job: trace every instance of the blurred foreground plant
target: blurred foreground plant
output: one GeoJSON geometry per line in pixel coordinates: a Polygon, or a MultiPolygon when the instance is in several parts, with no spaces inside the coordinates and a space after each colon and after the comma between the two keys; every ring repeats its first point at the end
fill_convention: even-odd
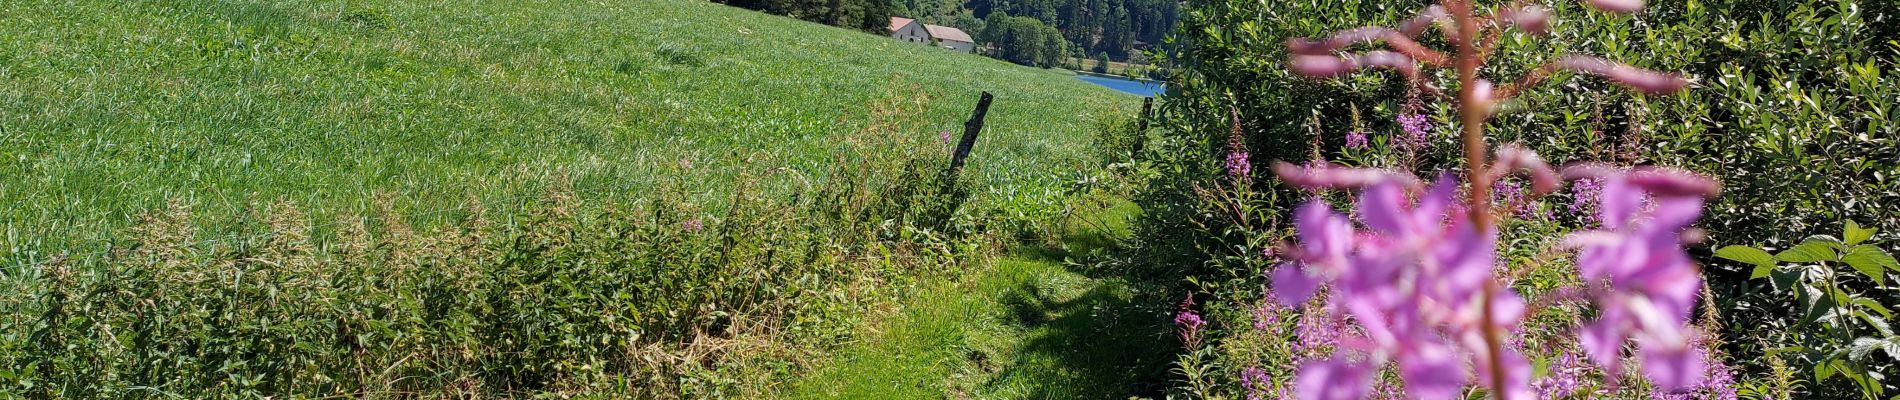
{"type": "MultiPolygon", "coordinates": [[[[1348,315],[1362,330],[1341,339],[1331,358],[1301,365],[1294,389],[1305,399],[1364,398],[1382,366],[1394,362],[1408,398],[1456,398],[1474,379],[1495,398],[1531,398],[1531,364],[1504,336],[1520,333],[1530,308],[1587,299],[1597,315],[1577,331],[1579,345],[1613,383],[1621,374],[1625,343],[1636,344],[1645,376],[1664,393],[1692,388],[1704,379],[1706,365],[1688,322],[1702,285],[1699,271],[1682,246],[1700,238],[1685,231],[1701,214],[1704,199],[1719,191],[1716,182],[1687,172],[1657,168],[1628,170],[1593,163],[1564,169],[1563,178],[1589,179],[1603,188],[1597,199],[1601,229],[1570,234],[1562,246],[1575,251],[1583,286],[1565,288],[1531,306],[1495,274],[1499,263],[1495,214],[1512,211],[1495,209],[1492,191],[1500,178],[1528,171],[1533,195],[1556,191],[1560,176],[1532,152],[1512,145],[1488,152],[1482,129],[1500,103],[1564,70],[1595,75],[1646,94],[1668,94],[1687,88],[1688,80],[1593,57],[1569,54],[1533,70],[1514,83],[1497,88],[1479,74],[1507,30],[1544,35],[1552,17],[1547,9],[1518,2],[1478,15],[1474,0],[1449,0],[1426,9],[1397,28],[1366,27],[1344,31],[1323,40],[1289,39],[1291,70],[1312,77],[1337,77],[1368,67],[1393,69],[1406,77],[1420,93],[1451,98],[1459,114],[1467,173],[1461,194],[1458,180],[1447,173],[1428,187],[1407,172],[1278,163],[1274,171],[1288,184],[1309,189],[1343,189],[1359,191],[1355,215],[1362,229],[1318,199],[1301,206],[1294,219],[1301,245],[1284,250],[1291,261],[1272,272],[1273,291],[1287,305],[1298,305],[1324,291],[1325,312],[1348,315]],[[1435,24],[1454,48],[1449,54],[1423,46],[1416,38],[1435,24]],[[1453,70],[1458,81],[1455,96],[1448,96],[1426,67],[1453,70]],[[1339,54],[1350,46],[1382,41],[1388,49],[1339,54]]],[[[1640,1],[1592,0],[1587,3],[1604,11],[1632,12],[1642,7],[1640,1]]]]}

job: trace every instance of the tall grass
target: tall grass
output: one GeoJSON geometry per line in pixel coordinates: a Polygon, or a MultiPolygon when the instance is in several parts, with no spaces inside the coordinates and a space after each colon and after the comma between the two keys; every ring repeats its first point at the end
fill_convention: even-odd
{"type": "Polygon", "coordinates": [[[190,206],[180,201],[146,214],[123,232],[107,257],[54,260],[7,280],[0,301],[0,394],[34,397],[488,397],[545,394],[598,397],[727,397],[758,393],[771,375],[798,371],[807,355],[847,335],[866,305],[902,295],[922,279],[957,271],[998,247],[998,242],[1037,221],[1000,217],[993,202],[958,205],[966,190],[939,173],[943,151],[891,151],[930,147],[935,138],[910,134],[924,119],[908,110],[924,100],[894,89],[863,116],[865,128],[840,136],[829,167],[816,176],[772,180],[774,174],[800,174],[785,168],[741,164],[719,211],[704,210],[690,187],[707,173],[682,162],[642,200],[618,201],[578,195],[564,175],[554,176],[543,193],[517,213],[492,212],[474,201],[437,226],[422,229],[406,222],[391,196],[375,197],[370,212],[327,221],[311,216],[293,199],[253,205],[249,215],[231,223],[246,234],[233,241],[207,243],[190,206]]]}

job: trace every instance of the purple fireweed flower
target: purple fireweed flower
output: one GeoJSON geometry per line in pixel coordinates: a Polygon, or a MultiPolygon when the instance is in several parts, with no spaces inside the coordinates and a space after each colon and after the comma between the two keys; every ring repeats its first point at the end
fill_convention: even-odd
{"type": "Polygon", "coordinates": [[[1207,323],[1193,308],[1194,302],[1191,292],[1179,306],[1174,322],[1184,343],[1191,347],[1197,346],[1199,338],[1199,329],[1207,323]]]}
{"type": "Polygon", "coordinates": [[[1242,180],[1251,176],[1251,163],[1248,149],[1243,136],[1243,130],[1237,108],[1230,107],[1231,126],[1227,146],[1227,153],[1224,167],[1230,177],[1237,180],[1242,180]]]}
{"type": "Polygon", "coordinates": [[[1243,388],[1246,390],[1248,400],[1265,400],[1264,395],[1267,389],[1270,389],[1272,384],[1271,379],[1263,368],[1255,366],[1249,366],[1242,371],[1240,376],[1243,388]]]}
{"type": "Polygon", "coordinates": [[[1273,295],[1267,292],[1267,298],[1255,307],[1254,313],[1254,327],[1259,330],[1268,332],[1274,334],[1278,334],[1278,327],[1282,316],[1287,310],[1273,299],[1273,295]]]}
{"type": "Polygon", "coordinates": [[[1501,203],[1505,210],[1515,217],[1521,219],[1543,219],[1548,216],[1537,206],[1536,201],[1531,199],[1524,188],[1520,184],[1510,181],[1503,181],[1498,183],[1494,194],[1497,202],[1501,203]]]}
{"type": "Polygon", "coordinates": [[[1251,164],[1249,160],[1250,156],[1245,150],[1235,150],[1228,153],[1224,166],[1230,177],[1237,179],[1251,175],[1251,164]]]}
{"type": "Polygon", "coordinates": [[[702,221],[697,218],[695,218],[682,222],[682,228],[687,231],[697,231],[703,229],[704,225],[702,221]]]}
{"type": "Polygon", "coordinates": [[[1589,372],[1590,366],[1586,363],[1573,352],[1564,352],[1549,366],[1548,375],[1535,381],[1532,385],[1538,399],[1551,400],[1569,397],[1581,388],[1584,376],[1589,372]]]}
{"type": "Polygon", "coordinates": [[[1345,137],[1346,147],[1353,149],[1364,149],[1370,144],[1366,132],[1362,131],[1351,131],[1345,137]]]}
{"type": "Polygon", "coordinates": [[[951,143],[953,137],[951,131],[947,130],[942,130],[938,136],[941,143],[947,144],[951,143]]]}
{"type": "Polygon", "coordinates": [[[1409,149],[1423,149],[1428,142],[1431,128],[1429,119],[1425,115],[1419,114],[1400,114],[1396,119],[1400,125],[1403,134],[1398,138],[1397,143],[1402,146],[1409,149]]]}
{"type": "Polygon", "coordinates": [[[1596,227],[1601,226],[1602,222],[1595,211],[1601,195],[1602,185],[1597,179],[1586,178],[1575,181],[1572,185],[1572,191],[1574,200],[1568,207],[1568,211],[1573,215],[1583,216],[1587,227],[1596,227]]]}
{"type": "Polygon", "coordinates": [[[1645,375],[1661,390],[1672,391],[1701,383],[1706,365],[1702,352],[1690,343],[1693,335],[1687,324],[1702,283],[1696,266],[1683,247],[1683,233],[1700,214],[1705,196],[1713,195],[1720,187],[1712,181],[1686,172],[1655,168],[1624,171],[1595,163],[1566,168],[1565,176],[1570,179],[1594,178],[1602,182],[1597,213],[1603,223],[1601,229],[1576,233],[1566,239],[1566,245],[1578,249],[1577,266],[1599,310],[1598,317],[1580,328],[1580,344],[1593,361],[1612,377],[1619,376],[1624,342],[1633,339],[1638,346],[1645,375]],[[1653,200],[1653,207],[1643,207],[1644,198],[1653,200]]]}
{"type": "Polygon", "coordinates": [[[1299,323],[1295,327],[1295,339],[1291,344],[1292,353],[1302,359],[1315,357],[1333,349],[1338,342],[1339,338],[1345,334],[1346,324],[1317,309],[1309,309],[1301,315],[1299,323]]]}

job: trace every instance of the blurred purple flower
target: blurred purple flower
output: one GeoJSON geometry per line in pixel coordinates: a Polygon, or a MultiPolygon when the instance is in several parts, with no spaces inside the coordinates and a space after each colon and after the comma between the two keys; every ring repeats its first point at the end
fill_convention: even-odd
{"type": "MultiPolygon", "coordinates": [[[[1285,305],[1302,303],[1324,285],[1330,292],[1328,307],[1352,316],[1363,332],[1338,339],[1345,349],[1364,356],[1346,357],[1338,350],[1332,360],[1302,366],[1298,390],[1303,398],[1362,397],[1367,387],[1344,388],[1394,361],[1408,393],[1415,398],[1441,399],[1454,397],[1472,379],[1467,364],[1484,373],[1500,367],[1513,382],[1502,391],[1528,393],[1528,362],[1507,348],[1493,357],[1489,349],[1468,344],[1485,342],[1485,331],[1511,332],[1524,313],[1524,302],[1507,287],[1492,287],[1496,248],[1496,231],[1477,232],[1456,202],[1457,180],[1445,175],[1414,201],[1408,195],[1415,181],[1398,173],[1329,168],[1300,172],[1308,175],[1285,177],[1288,182],[1313,184],[1319,187],[1361,188],[1356,218],[1369,229],[1357,232],[1349,221],[1322,202],[1313,201],[1297,210],[1294,222],[1301,246],[1293,255],[1297,261],[1280,266],[1273,274],[1273,289],[1285,305]],[[1489,319],[1479,303],[1489,292],[1491,298],[1489,319]],[[1494,359],[1506,365],[1489,365],[1494,359]],[[1309,373],[1325,377],[1308,378],[1309,373]]],[[[1298,167],[1279,168],[1284,173],[1298,167]]]]}
{"type": "Polygon", "coordinates": [[[1733,370],[1719,359],[1707,340],[1709,332],[1697,332],[1691,346],[1698,349],[1703,356],[1702,364],[1709,366],[1704,380],[1690,388],[1674,391],[1666,391],[1659,387],[1652,391],[1652,398],[1674,400],[1689,400],[1693,399],[1710,400],[1735,400],[1739,397],[1735,385],[1733,370]]]}
{"type": "Polygon", "coordinates": [[[682,222],[682,228],[687,231],[697,231],[703,229],[704,226],[702,220],[695,218],[682,222]]]}
{"type": "Polygon", "coordinates": [[[942,130],[944,131],[940,131],[939,136],[940,142],[947,144],[951,143],[953,137],[951,131],[947,130],[942,130]]]}
{"type": "Polygon", "coordinates": [[[1597,213],[1603,222],[1602,229],[1571,234],[1565,244],[1578,249],[1577,267],[1592,291],[1599,310],[1597,319],[1587,322],[1580,332],[1580,341],[1587,354],[1612,377],[1619,376],[1624,342],[1633,339],[1640,347],[1638,351],[1646,377],[1665,392],[1697,385],[1703,378],[1706,365],[1701,351],[1690,344],[1693,334],[1687,323],[1702,284],[1698,269],[1684,249],[1683,231],[1700,216],[1705,196],[1713,195],[1719,188],[1713,181],[1685,172],[1656,168],[1626,171],[1593,163],[1567,168],[1564,175],[1571,179],[1593,178],[1603,181],[1597,213]],[[1655,206],[1645,211],[1643,199],[1652,199],[1655,206]]]}

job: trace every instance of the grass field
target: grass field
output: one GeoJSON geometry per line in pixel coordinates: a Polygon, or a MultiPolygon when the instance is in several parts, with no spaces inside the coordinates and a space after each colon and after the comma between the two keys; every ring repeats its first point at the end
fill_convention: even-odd
{"type": "Polygon", "coordinates": [[[1157,286],[1117,276],[1098,275],[1089,265],[1066,262],[1105,247],[1128,234],[1128,223],[1141,210],[1124,200],[1092,203],[1067,222],[1061,251],[1027,247],[959,279],[924,288],[899,312],[866,325],[863,340],[846,347],[812,374],[782,390],[788,398],[887,398],[891,399],[958,398],[1095,399],[1161,396],[1174,343],[1166,323],[1168,302],[1155,299],[1157,286]]]}
{"type": "Polygon", "coordinates": [[[0,29],[0,247],[15,264],[98,246],[135,217],[176,198],[194,208],[209,237],[248,215],[249,205],[289,199],[323,221],[326,215],[364,210],[377,193],[389,194],[414,223],[426,224],[473,199],[504,209],[533,194],[558,170],[572,179],[577,192],[610,199],[635,200],[684,160],[693,164],[693,191],[714,202],[729,176],[784,167],[802,172],[821,168],[837,134],[860,128],[868,102],[914,86],[928,136],[960,127],[981,90],[998,96],[968,175],[991,187],[982,195],[1010,199],[1052,189],[1064,164],[1084,154],[1092,115],[1133,108],[1136,99],[1068,78],[1067,72],[1029,69],[981,57],[906,45],[877,36],[689,0],[643,0],[604,2],[454,0],[422,3],[394,1],[171,1],[77,2],[32,0],[0,3],[0,29]]]}

